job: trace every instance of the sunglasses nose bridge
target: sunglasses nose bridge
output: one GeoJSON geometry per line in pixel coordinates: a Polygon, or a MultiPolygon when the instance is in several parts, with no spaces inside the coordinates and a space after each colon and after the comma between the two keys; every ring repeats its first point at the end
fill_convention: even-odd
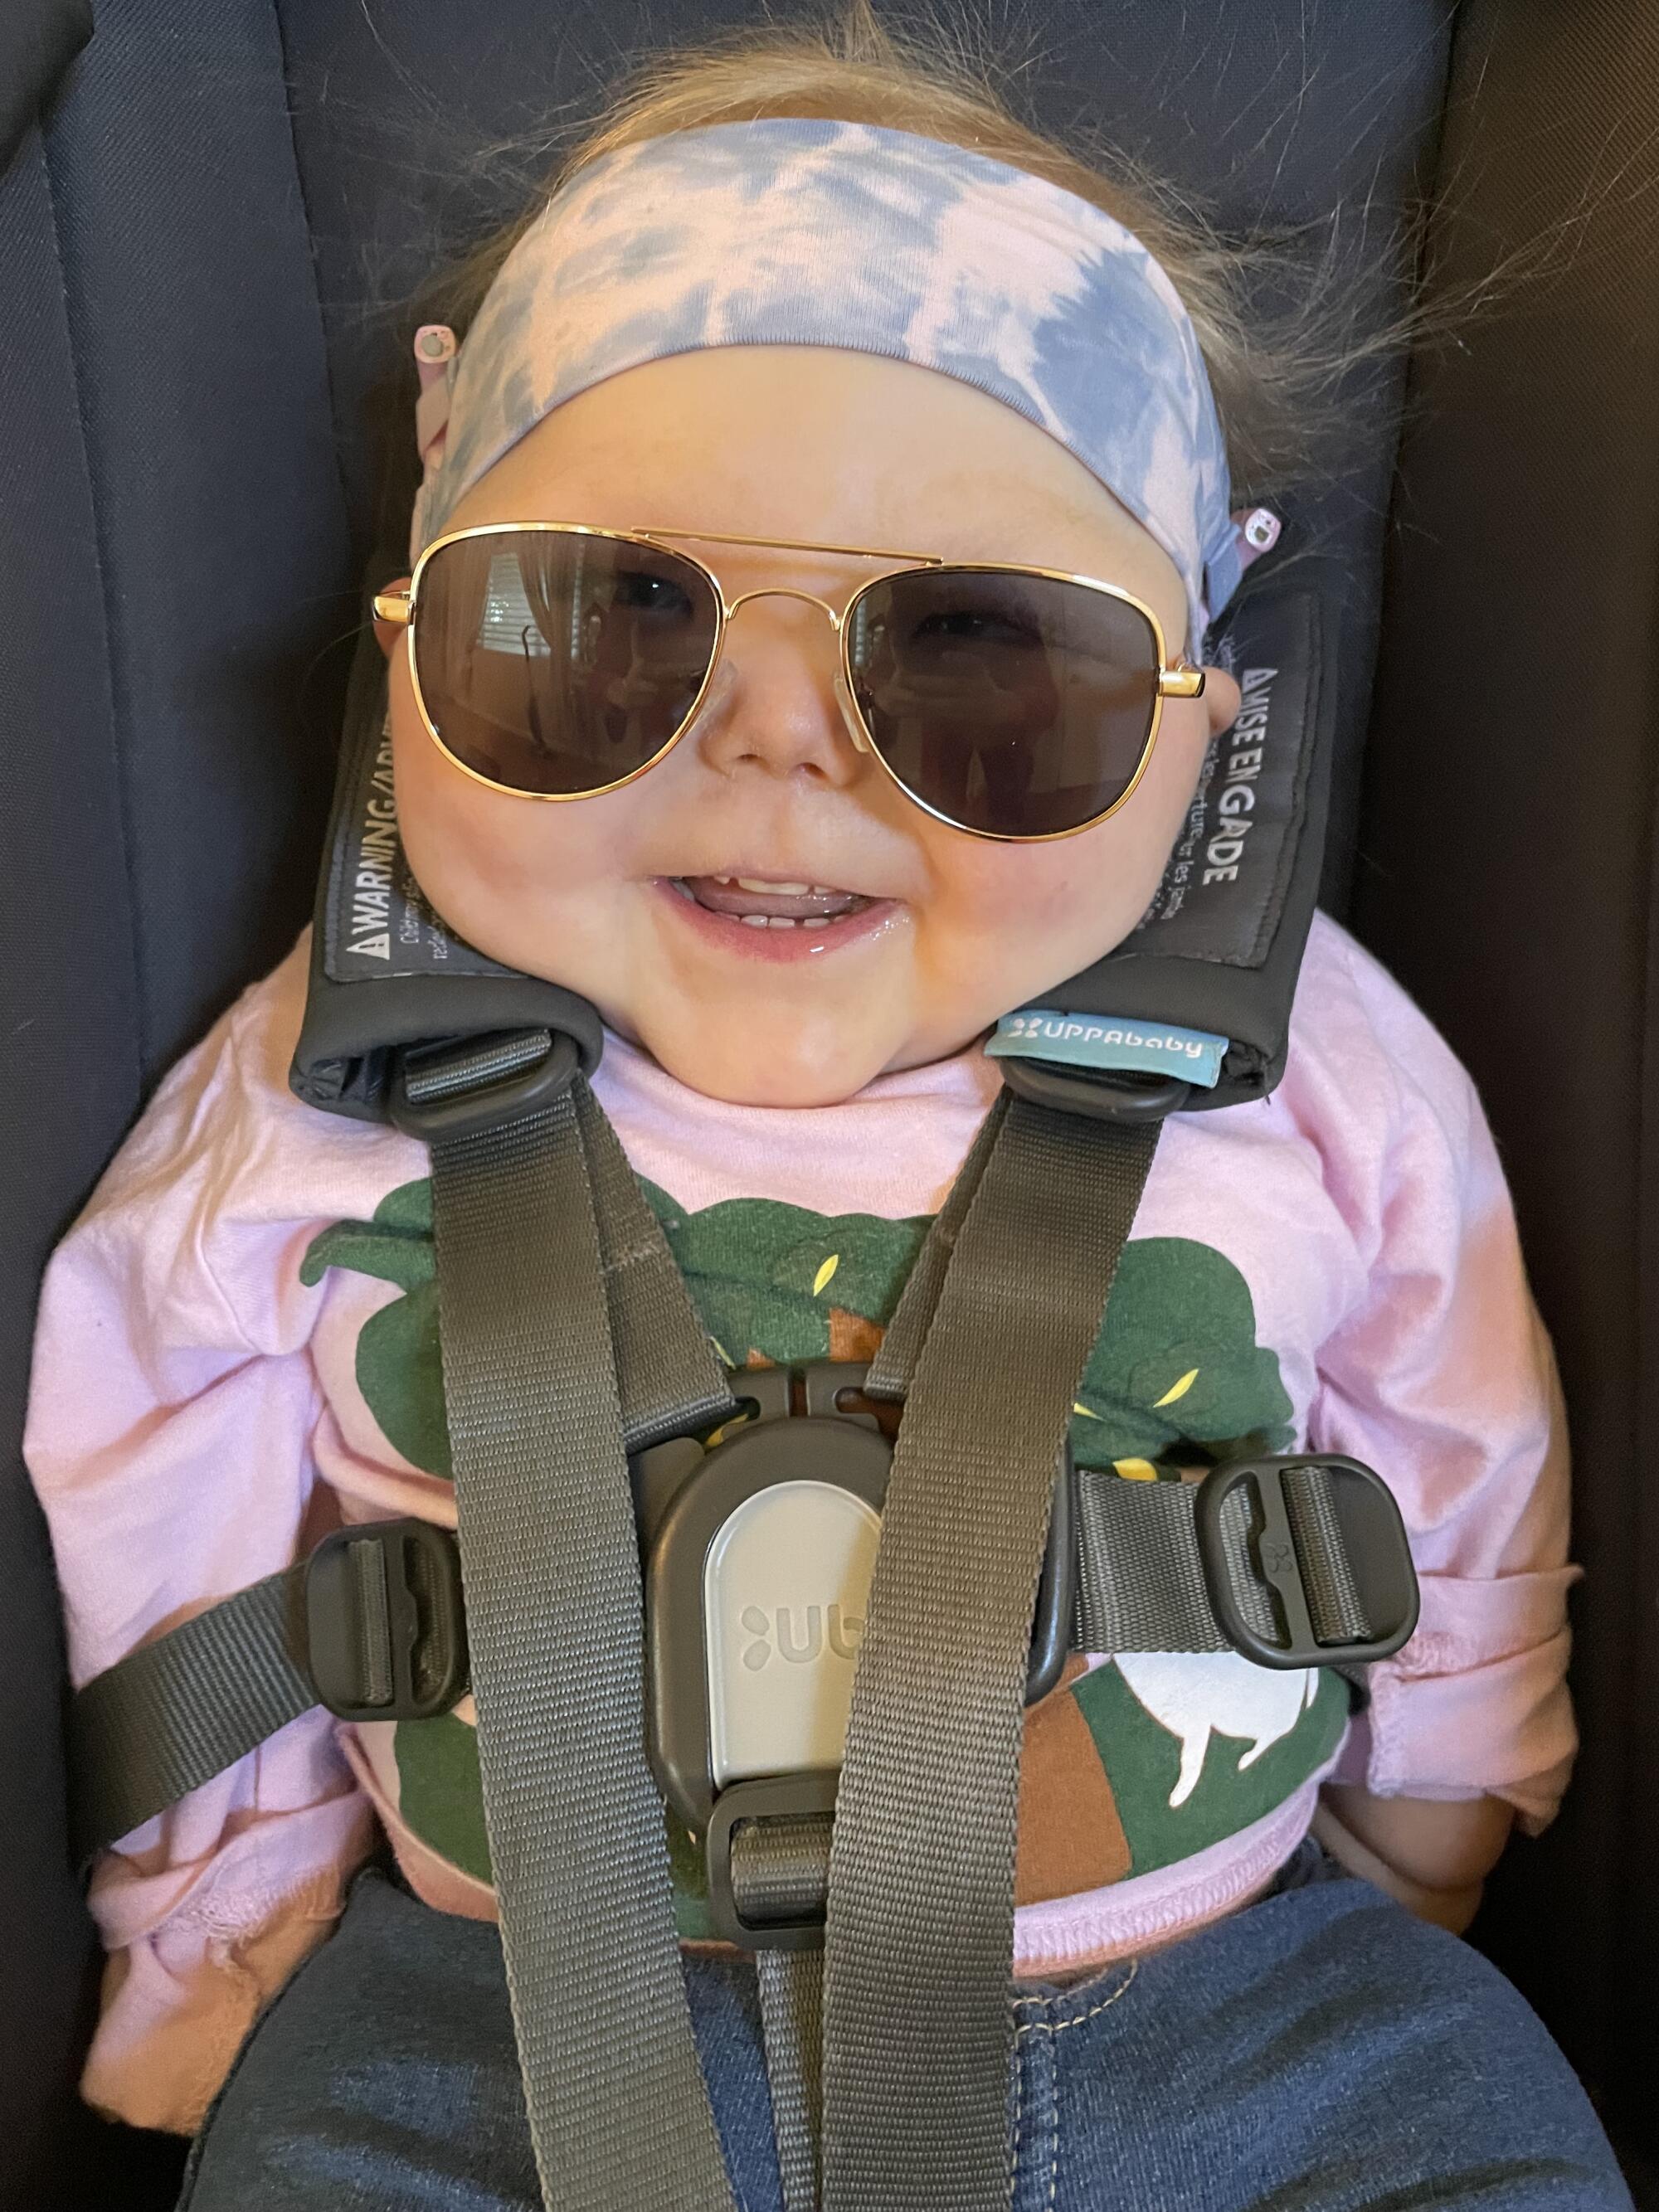
{"type": "Polygon", "coordinates": [[[741,593],[726,605],[726,617],[728,623],[741,608],[753,600],[771,597],[785,597],[798,599],[819,608],[830,620],[833,630],[839,632],[844,617],[831,603],[799,587],[776,586],[758,588],[741,593]]]}
{"type": "MultiPolygon", "coordinates": [[[[742,593],[725,605],[725,617],[728,625],[738,611],[750,601],[769,597],[790,597],[821,609],[829,620],[838,642],[844,625],[846,611],[799,586],[764,586],[742,593]]],[[[861,753],[872,753],[874,750],[852,697],[842,671],[838,665],[834,679],[834,693],[854,749],[861,753]]]]}

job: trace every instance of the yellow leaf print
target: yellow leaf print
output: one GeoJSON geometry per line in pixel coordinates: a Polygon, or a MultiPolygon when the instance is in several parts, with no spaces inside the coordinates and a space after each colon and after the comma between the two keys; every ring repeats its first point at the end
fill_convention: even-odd
{"type": "Polygon", "coordinates": [[[1114,1462],[1115,1470],[1121,1478],[1139,1481],[1154,1481],[1158,1479],[1156,1468],[1152,1463],[1142,1458],[1128,1458],[1114,1462]]]}
{"type": "Polygon", "coordinates": [[[1162,1398],[1156,1401],[1154,1409],[1159,1409],[1172,1404],[1184,1396],[1193,1385],[1200,1370],[1195,1366],[1182,1376],[1162,1398]]]}
{"type": "Polygon", "coordinates": [[[1072,1411],[1074,1414],[1090,1419],[1098,1419],[1102,1418],[1079,1401],[1074,1401],[1072,1411]]]}
{"type": "Polygon", "coordinates": [[[813,1296],[819,1295],[834,1276],[839,1266],[839,1255],[831,1255],[818,1269],[813,1281],[813,1296]]]}

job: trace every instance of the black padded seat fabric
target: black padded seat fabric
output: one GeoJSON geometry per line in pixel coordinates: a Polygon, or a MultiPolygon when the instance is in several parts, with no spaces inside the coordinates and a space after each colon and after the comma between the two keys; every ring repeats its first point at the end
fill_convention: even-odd
{"type": "Polygon", "coordinates": [[[0,171],[9,164],[30,125],[48,108],[73,58],[92,33],[90,0],[14,0],[0,18],[0,171]]]}
{"type": "Polygon", "coordinates": [[[160,1075],[244,983],[277,959],[303,921],[326,805],[343,673],[329,653],[355,619],[354,566],[330,407],[325,352],[284,88],[279,27],[268,6],[104,6],[41,131],[29,131],[0,183],[0,392],[7,427],[0,461],[0,738],[6,753],[0,855],[0,1422],[4,1436],[0,1518],[0,2204],[115,2204],[136,2172],[137,2146],[123,2142],[112,2173],[76,2163],[99,2144],[79,2124],[73,2089],[95,1984],[93,1946],[64,1846],[58,1613],[41,1525],[17,1456],[36,1285],[47,1253],[160,1075]]]}
{"type": "MultiPolygon", "coordinates": [[[[35,1285],[47,1252],[166,1067],[289,943],[307,913],[363,561],[389,534],[376,490],[376,423],[386,390],[413,387],[402,295],[513,204],[474,156],[491,139],[592,112],[630,56],[766,15],[758,0],[97,0],[94,35],[55,86],[38,87],[1,186],[0,728],[7,769],[0,830],[0,1660],[10,1694],[0,1707],[0,2209],[165,2204],[170,2152],[81,2122],[72,2092],[97,1966],[64,1845],[60,1643],[48,1553],[17,1455],[35,1285]]],[[[1597,696],[1644,721],[1611,757],[1625,827],[1602,837],[1586,811],[1573,866],[1617,910],[1616,940],[1567,925],[1561,885],[1534,933],[1494,869],[1457,878],[1450,937],[1437,923],[1457,842],[1437,805],[1462,805],[1518,744],[1546,758],[1537,724],[1478,697],[1454,726],[1424,671],[1455,662],[1443,611],[1468,597],[1489,653],[1540,635],[1540,602],[1485,589],[1513,511],[1493,489],[1522,450],[1578,532],[1577,592],[1602,595],[1597,669],[1651,655],[1656,514],[1638,502],[1614,552],[1593,526],[1628,476],[1612,448],[1580,465],[1567,333],[1547,319],[1530,337],[1538,373],[1510,374],[1486,337],[1413,372],[1424,413],[1404,451],[1414,507],[1395,489],[1407,362],[1390,359],[1355,380],[1340,469],[1287,501],[1293,537],[1335,553],[1349,581],[1328,906],[1356,920],[1469,1056],[1501,1130],[1589,1461],[1579,1474],[1596,1581],[1580,1607],[1589,1790],[1546,1844],[1513,1852],[1489,1914],[1496,1954],[1540,2004],[1586,2078],[1633,2094],[1638,2069],[1622,2045],[1656,1962],[1652,1913],[1618,1872],[1659,1837],[1649,1722],[1619,1723],[1622,1666],[1651,1670],[1659,1649],[1635,1551],[1614,1557],[1640,1493],[1637,1419],[1646,1158],[1639,1145],[1652,690],[1597,696]],[[1577,1117],[1596,1084],[1582,1056],[1547,1114],[1522,1104],[1540,1057],[1520,1042],[1530,981],[1565,1018],[1581,997],[1596,1008],[1601,1119],[1577,1117]],[[1574,1210],[1583,1169],[1561,1166],[1587,1127],[1598,1132],[1596,1208],[1574,1210]],[[1454,516],[1445,486],[1478,450],[1468,508],[1454,516]],[[1371,707],[1386,556],[1383,685],[1371,707]],[[1480,978],[1502,957],[1506,992],[1485,1000],[1480,978]]],[[[1228,227],[1322,223],[1337,208],[1370,327],[1395,313],[1395,282],[1370,253],[1416,193],[1456,173],[1466,230],[1440,237],[1452,265],[1478,258],[1504,211],[1460,180],[1503,175],[1511,117],[1571,94],[1585,143],[1606,142],[1610,84],[1653,139],[1655,69],[1617,68],[1647,0],[1584,0],[1565,17],[1540,0],[1055,0],[1032,12],[963,3],[1024,61],[1037,120],[1100,131],[1212,198],[1228,227]]],[[[1637,290],[1639,334],[1600,326],[1597,419],[1625,422],[1650,391],[1654,291],[1637,290]]],[[[1551,818],[1542,796],[1498,811],[1511,883],[1540,861],[1551,818]]],[[[1565,155],[1529,191],[1535,221],[1584,198],[1565,155]]],[[[1625,246],[1650,280],[1654,239],[1632,219],[1625,246]]]]}

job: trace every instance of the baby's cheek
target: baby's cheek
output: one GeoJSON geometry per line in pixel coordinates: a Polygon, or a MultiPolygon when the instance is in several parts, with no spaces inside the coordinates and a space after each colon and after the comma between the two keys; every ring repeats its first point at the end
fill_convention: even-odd
{"type": "Polygon", "coordinates": [[[1194,704],[1171,702],[1148,769],[1126,805],[1105,821],[1075,836],[1024,844],[998,844],[933,826],[927,832],[938,919],[953,932],[992,940],[999,960],[1025,974],[1037,972],[1056,981],[1109,952],[1133,930],[1151,902],[1191,800],[1208,740],[1203,711],[1194,704]]]}
{"type": "Polygon", "coordinates": [[[1000,957],[1023,969],[1034,964],[1053,966],[1057,953],[1070,958],[1078,945],[1093,945],[1091,958],[1109,949],[1133,927],[1150,896],[1158,869],[1139,847],[1113,839],[1116,852],[1102,848],[1109,825],[1074,838],[1026,846],[979,844],[957,862],[940,907],[966,932],[994,939],[1000,957]]]}
{"type": "Polygon", "coordinates": [[[392,701],[393,763],[400,831],[414,874],[441,915],[470,942],[497,958],[535,970],[552,908],[616,873],[615,863],[589,808],[580,810],[538,803],[495,793],[471,780],[443,757],[427,735],[408,698],[402,714],[395,686],[392,701]]]}
{"type": "Polygon", "coordinates": [[[1059,845],[994,848],[994,860],[977,893],[975,904],[997,924],[1000,933],[1012,943],[1031,939],[1042,939],[1076,926],[1080,906],[1086,902],[1091,872],[1082,866],[1077,853],[1059,845]]]}

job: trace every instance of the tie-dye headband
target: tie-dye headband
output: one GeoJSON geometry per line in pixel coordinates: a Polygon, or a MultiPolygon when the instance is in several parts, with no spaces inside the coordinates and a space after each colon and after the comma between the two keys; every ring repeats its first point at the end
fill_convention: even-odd
{"type": "Polygon", "coordinates": [[[1195,332],[1168,275],[1132,233],[1093,204],[1034,175],[951,143],[863,124],[789,118],[710,126],[633,143],[586,167],[553,198],[507,258],[461,346],[440,325],[422,331],[416,343],[425,384],[417,431],[428,467],[412,520],[411,559],[441,532],[466,490],[556,405],[617,372],[653,359],[721,344],[793,343],[837,346],[916,362],[985,390],[1053,434],[1112,491],[1176,562],[1188,599],[1190,653],[1235,589],[1243,563],[1231,517],[1224,442],[1195,332]]]}

